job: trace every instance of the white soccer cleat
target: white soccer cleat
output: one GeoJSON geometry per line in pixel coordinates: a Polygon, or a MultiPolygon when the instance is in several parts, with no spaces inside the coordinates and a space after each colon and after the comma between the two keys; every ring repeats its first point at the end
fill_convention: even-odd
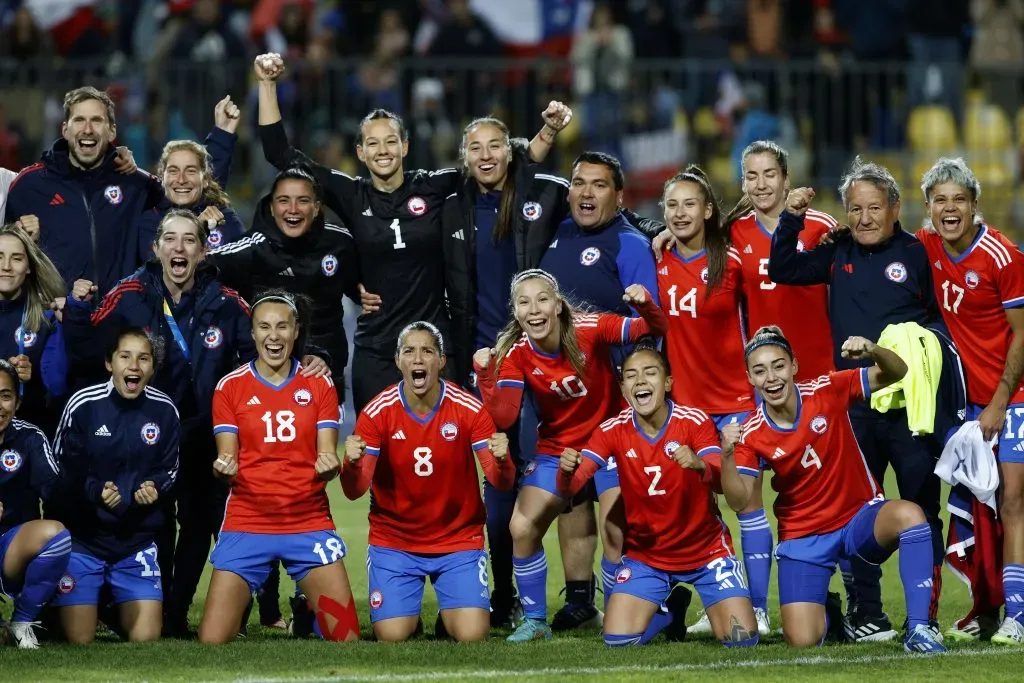
{"type": "Polygon", "coordinates": [[[706,611],[703,611],[699,620],[687,628],[687,633],[691,635],[713,635],[713,629],[706,611]]]}
{"type": "Polygon", "coordinates": [[[13,622],[9,624],[9,632],[15,643],[19,649],[39,649],[39,644],[33,629],[34,626],[39,625],[39,622],[13,622]]]}
{"type": "Polygon", "coordinates": [[[762,638],[768,637],[771,633],[771,628],[769,616],[766,609],[760,608],[755,608],[754,612],[756,620],[759,637],[762,638]]]}
{"type": "Polygon", "coordinates": [[[1015,618],[1007,616],[991,639],[992,644],[1015,646],[1019,646],[1024,645],[1024,626],[1015,618]]]}

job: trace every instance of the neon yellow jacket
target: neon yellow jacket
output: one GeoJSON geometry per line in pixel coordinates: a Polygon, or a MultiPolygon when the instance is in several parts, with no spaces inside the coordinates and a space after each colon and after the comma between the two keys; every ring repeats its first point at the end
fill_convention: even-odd
{"type": "Polygon", "coordinates": [[[892,350],[908,364],[908,371],[904,378],[893,384],[872,394],[870,401],[872,409],[884,413],[891,409],[906,408],[908,426],[915,435],[933,433],[936,408],[936,396],[942,371],[942,358],[941,345],[934,333],[913,322],[889,325],[884,329],[877,343],[880,347],[892,350]]]}

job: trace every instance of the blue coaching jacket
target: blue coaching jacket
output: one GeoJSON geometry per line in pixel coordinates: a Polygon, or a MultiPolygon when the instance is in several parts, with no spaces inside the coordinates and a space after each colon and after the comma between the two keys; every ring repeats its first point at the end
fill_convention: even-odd
{"type": "Polygon", "coordinates": [[[54,443],[54,452],[62,474],[60,500],[53,500],[46,513],[62,522],[71,533],[74,551],[87,553],[108,562],[116,562],[148,546],[165,523],[169,493],[177,478],[180,429],[177,409],[169,396],[148,386],[137,399],[127,400],[116,392],[112,380],[76,392],[68,402],[60,421],[54,443]],[[153,505],[138,505],[132,495],[144,481],[153,481],[161,497],[153,505]],[[121,498],[120,504],[112,510],[103,503],[101,497],[104,484],[109,481],[117,485],[121,498]]]}
{"type": "Polygon", "coordinates": [[[4,506],[0,524],[0,536],[16,526],[40,518],[40,499],[48,499],[58,481],[59,470],[46,437],[36,426],[14,418],[0,436],[0,502],[4,506]]]}
{"type": "Polygon", "coordinates": [[[117,173],[112,164],[117,151],[111,146],[98,168],[86,172],[71,165],[67,141],[59,138],[42,157],[41,161],[21,171],[11,185],[6,211],[9,216],[36,215],[40,222],[40,246],[54,263],[67,284],[81,278],[93,281],[103,293],[138,267],[138,238],[135,232],[135,221],[142,212],[159,205],[164,198],[163,188],[155,177],[143,171],[127,175],[117,173]]]}
{"type": "Polygon", "coordinates": [[[773,282],[792,285],[829,284],[829,304],[835,366],[840,369],[872,365],[870,359],[858,361],[841,358],[841,345],[849,336],[861,336],[876,342],[888,324],[912,322],[935,329],[949,336],[942,323],[934,293],[930,266],[926,250],[915,236],[904,231],[897,222],[894,234],[882,244],[869,248],[859,245],[848,232],[839,233],[832,243],[820,245],[807,251],[798,251],[798,235],[803,226],[803,218],[784,210],[772,239],[768,275],[773,282]]]}
{"type": "Polygon", "coordinates": [[[181,418],[184,429],[212,423],[212,399],[215,386],[224,375],[256,356],[255,345],[252,339],[248,304],[234,291],[220,284],[215,268],[201,264],[197,270],[194,287],[181,298],[191,297],[192,306],[186,318],[177,322],[189,349],[190,360],[185,357],[173,334],[163,311],[165,292],[160,263],[152,261],[116,285],[104,298],[94,313],[87,304],[69,297],[64,312],[64,331],[70,360],[78,367],[92,368],[96,373],[102,365],[104,351],[119,330],[127,326],[135,326],[150,330],[163,340],[166,357],[150,383],[153,387],[168,394],[182,410],[181,418]]]}
{"type": "Polygon", "coordinates": [[[32,374],[30,380],[24,384],[24,391],[17,415],[30,423],[43,428],[45,432],[52,435],[60,405],[52,411],[48,410],[47,405],[65,397],[67,385],[68,364],[61,324],[55,320],[52,311],[44,312],[44,323],[39,330],[21,330],[27,299],[23,294],[10,301],[0,301],[0,358],[7,359],[23,352],[29,359],[32,365],[32,374]]]}

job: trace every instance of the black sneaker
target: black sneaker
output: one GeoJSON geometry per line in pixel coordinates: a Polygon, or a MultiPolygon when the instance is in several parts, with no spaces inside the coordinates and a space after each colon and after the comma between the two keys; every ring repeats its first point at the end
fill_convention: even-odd
{"type": "Polygon", "coordinates": [[[898,633],[893,627],[889,618],[886,614],[882,613],[878,615],[862,615],[856,611],[844,618],[844,628],[845,636],[848,641],[861,643],[866,642],[881,642],[894,640],[898,637],[898,633]]]}
{"type": "Polygon", "coordinates": [[[492,629],[515,629],[522,620],[524,615],[522,605],[520,599],[513,594],[510,598],[496,595],[498,594],[492,592],[491,601],[490,623],[492,629]]]}
{"type": "Polygon", "coordinates": [[[292,613],[292,617],[288,626],[288,634],[294,637],[302,639],[310,637],[314,632],[315,613],[309,609],[307,598],[303,595],[291,597],[289,602],[292,613]]]}
{"type": "Polygon", "coordinates": [[[576,604],[566,603],[555,615],[551,623],[551,630],[556,631],[566,631],[589,626],[602,626],[604,614],[592,604],[576,604]]]}
{"type": "Polygon", "coordinates": [[[667,609],[672,616],[672,623],[663,630],[668,642],[684,642],[687,633],[686,614],[692,599],[692,593],[687,587],[680,584],[675,587],[665,601],[665,606],[658,609],[667,609]]]}

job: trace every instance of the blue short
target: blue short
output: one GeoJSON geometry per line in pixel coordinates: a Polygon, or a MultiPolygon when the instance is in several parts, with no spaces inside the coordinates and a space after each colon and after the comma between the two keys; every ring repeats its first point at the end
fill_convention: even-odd
{"type": "Polygon", "coordinates": [[[482,550],[468,550],[439,555],[422,555],[372,545],[368,547],[367,565],[369,580],[368,590],[371,622],[400,617],[421,615],[423,595],[426,579],[430,578],[441,610],[467,608],[490,609],[487,562],[487,554],[482,550]]]}
{"type": "MultiPolygon", "coordinates": [[[[543,454],[539,454],[532,459],[526,462],[523,471],[521,486],[532,486],[546,491],[555,495],[561,495],[558,490],[559,466],[559,457],[543,454]]],[[[619,487],[617,468],[614,458],[610,458],[606,466],[601,467],[594,475],[593,481],[598,497],[608,490],[619,487]]]]}
{"type": "Polygon", "coordinates": [[[342,560],[347,554],[346,546],[340,537],[332,530],[312,532],[285,534],[269,534],[242,532],[222,532],[209,559],[215,570],[232,572],[244,579],[254,593],[264,584],[275,562],[281,561],[291,579],[298,584],[312,569],[342,560]]]}
{"type": "Polygon", "coordinates": [[[18,525],[9,530],[0,537],[0,594],[14,597],[19,593],[22,587],[21,580],[9,579],[3,575],[2,569],[7,550],[22,526],[18,525]]]}
{"type": "Polygon", "coordinates": [[[145,548],[114,563],[107,562],[89,554],[72,551],[65,575],[60,580],[52,603],[59,607],[99,604],[101,591],[105,585],[109,585],[114,602],[118,604],[137,601],[163,601],[161,572],[157,559],[157,548],[154,543],[145,548]]]}
{"type": "Polygon", "coordinates": [[[871,564],[882,564],[893,552],[880,546],[874,535],[875,519],[887,500],[877,498],[865,504],[845,526],[832,532],[783,541],[776,546],[775,555],[778,568],[778,580],[780,605],[798,602],[825,604],[830,581],[838,559],[858,557],[871,564]]]}
{"type": "MultiPolygon", "coordinates": [[[[1024,404],[1011,404],[1007,407],[1005,426],[998,438],[998,447],[997,458],[999,462],[1010,463],[1024,463],[1024,404]]],[[[976,420],[985,407],[975,404],[968,404],[967,420],[976,420]]]]}
{"type": "Polygon", "coordinates": [[[677,583],[686,583],[692,585],[698,593],[706,610],[721,600],[739,597],[750,599],[750,595],[741,563],[734,557],[724,557],[716,559],[703,568],[686,572],[670,572],[652,567],[642,562],[624,556],[616,571],[614,593],[624,593],[658,605],[662,604],[677,583]]]}
{"type": "Polygon", "coordinates": [[[751,411],[745,411],[734,413],[709,415],[719,432],[726,425],[730,423],[737,423],[741,425],[745,422],[751,411]]]}
{"type": "Polygon", "coordinates": [[[614,456],[608,458],[607,465],[599,469],[593,476],[593,480],[598,498],[607,491],[614,488],[620,487],[616,461],[614,456]]]}

